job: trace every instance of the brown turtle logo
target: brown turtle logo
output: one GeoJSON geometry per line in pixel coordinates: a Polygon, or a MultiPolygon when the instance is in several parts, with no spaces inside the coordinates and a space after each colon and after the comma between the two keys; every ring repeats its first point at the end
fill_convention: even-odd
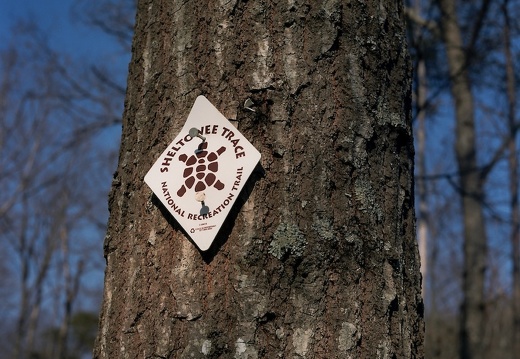
{"type": "Polygon", "coordinates": [[[218,172],[218,163],[217,161],[220,156],[227,149],[223,146],[214,152],[208,152],[207,149],[208,143],[204,142],[199,147],[195,154],[190,156],[183,154],[179,155],[179,160],[185,163],[186,167],[183,173],[184,183],[177,192],[178,197],[183,197],[187,190],[194,187],[195,192],[200,192],[211,186],[220,191],[224,188],[224,184],[214,175],[218,172]]]}

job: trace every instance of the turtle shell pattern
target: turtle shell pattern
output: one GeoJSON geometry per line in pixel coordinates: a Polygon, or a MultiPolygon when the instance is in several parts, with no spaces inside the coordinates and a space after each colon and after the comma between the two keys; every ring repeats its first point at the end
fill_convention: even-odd
{"type": "Polygon", "coordinates": [[[177,192],[178,197],[183,197],[187,190],[194,187],[195,192],[200,192],[212,186],[218,190],[222,190],[224,188],[224,184],[219,180],[215,174],[218,172],[218,159],[222,153],[227,149],[223,146],[214,152],[207,152],[208,143],[204,142],[199,147],[195,154],[190,156],[182,153],[179,157],[179,161],[184,162],[186,167],[183,173],[184,183],[177,192]]]}

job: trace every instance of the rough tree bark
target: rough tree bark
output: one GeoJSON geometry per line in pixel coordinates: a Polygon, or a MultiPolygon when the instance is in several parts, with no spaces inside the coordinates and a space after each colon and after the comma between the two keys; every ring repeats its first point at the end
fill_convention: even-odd
{"type": "Polygon", "coordinates": [[[413,154],[410,114],[410,67],[407,55],[401,1],[201,1],[162,1],[140,0],[126,98],[120,159],[109,200],[110,218],[105,244],[106,268],[104,297],[95,358],[348,358],[422,358],[423,323],[418,253],[414,235],[413,154]],[[181,128],[197,95],[204,94],[262,152],[261,168],[253,174],[215,243],[207,252],[199,252],[143,182],[145,173],[181,128]],[[256,113],[242,109],[245,99],[254,100],[256,113]]]}
{"type": "Polygon", "coordinates": [[[455,149],[459,174],[459,189],[462,201],[464,233],[463,301],[461,307],[460,340],[460,357],[474,359],[487,357],[483,351],[485,316],[485,304],[484,289],[487,254],[487,238],[483,210],[483,178],[477,167],[477,150],[475,138],[475,127],[474,104],[469,77],[468,68],[469,63],[463,42],[456,11],[456,3],[451,0],[439,0],[441,15],[441,31],[447,55],[451,85],[451,90],[455,105],[456,139],[455,149]]]}

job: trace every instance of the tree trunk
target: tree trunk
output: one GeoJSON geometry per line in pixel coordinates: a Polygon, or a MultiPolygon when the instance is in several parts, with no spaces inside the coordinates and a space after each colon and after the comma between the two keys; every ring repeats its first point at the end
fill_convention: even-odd
{"type": "MultiPolygon", "coordinates": [[[[428,268],[428,246],[429,218],[428,197],[427,182],[425,178],[426,172],[426,117],[427,95],[427,85],[426,62],[423,51],[424,45],[419,42],[416,47],[416,54],[417,58],[415,72],[416,81],[415,92],[416,117],[417,125],[416,137],[417,143],[417,151],[416,156],[417,172],[419,179],[417,183],[417,193],[419,208],[417,223],[417,237],[421,264],[420,268],[422,279],[422,296],[424,301],[427,295],[426,291],[428,268]]],[[[421,2],[416,0],[414,3],[414,9],[415,13],[421,16],[421,2]]],[[[422,28],[415,26],[414,31],[414,38],[420,39],[420,34],[422,28]]]]}
{"type": "Polygon", "coordinates": [[[414,235],[413,154],[410,114],[410,83],[401,2],[289,1],[159,1],[139,0],[125,109],[120,159],[109,200],[110,218],[105,244],[106,268],[104,297],[95,358],[295,358],[422,358],[423,323],[418,253],[414,235]],[[261,168],[253,174],[210,250],[200,253],[142,180],[145,174],[181,128],[196,97],[203,93],[262,153],[261,168]],[[247,98],[253,99],[255,113],[242,108],[247,98]]]}
{"type": "Polygon", "coordinates": [[[455,3],[451,0],[440,0],[442,33],[447,55],[451,84],[451,91],[455,102],[456,140],[455,148],[460,179],[459,186],[462,202],[464,229],[463,300],[461,310],[460,343],[460,358],[481,358],[485,357],[482,344],[484,340],[485,310],[484,286],[487,255],[487,239],[483,213],[483,180],[477,168],[477,156],[476,151],[474,107],[468,72],[468,59],[465,52],[460,28],[457,19],[455,3]]]}

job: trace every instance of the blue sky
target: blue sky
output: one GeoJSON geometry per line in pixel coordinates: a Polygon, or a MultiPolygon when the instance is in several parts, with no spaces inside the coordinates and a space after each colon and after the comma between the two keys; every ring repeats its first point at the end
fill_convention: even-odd
{"type": "Polygon", "coordinates": [[[72,0],[47,0],[43,1],[31,0],[9,1],[0,1],[0,22],[2,37],[5,37],[10,31],[10,27],[15,23],[17,19],[33,19],[38,22],[42,29],[50,34],[52,38],[53,46],[61,47],[65,48],[70,47],[78,48],[78,35],[82,32],[81,25],[76,25],[71,23],[70,14],[70,8],[73,2],[72,0]]]}
{"type": "Polygon", "coordinates": [[[98,30],[86,26],[72,16],[71,9],[76,0],[26,0],[12,1],[4,0],[0,2],[0,41],[4,43],[9,40],[10,32],[11,27],[20,19],[32,19],[36,21],[42,30],[47,34],[50,41],[50,45],[55,49],[59,49],[66,52],[75,57],[81,57],[91,60],[99,60],[99,57],[107,57],[110,53],[112,56],[118,51],[120,56],[120,50],[111,38],[103,34],[98,30]]]}

